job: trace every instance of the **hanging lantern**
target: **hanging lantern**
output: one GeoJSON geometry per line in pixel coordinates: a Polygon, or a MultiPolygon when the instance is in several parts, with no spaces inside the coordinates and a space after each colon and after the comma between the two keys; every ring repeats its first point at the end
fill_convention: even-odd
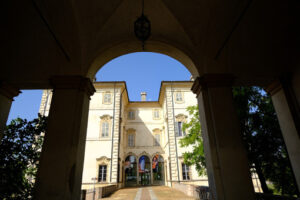
{"type": "Polygon", "coordinates": [[[142,49],[144,50],[145,41],[150,37],[151,31],[151,24],[147,17],[144,14],[144,1],[142,1],[142,13],[140,17],[134,22],[134,29],[135,35],[141,42],[142,40],[142,49]]]}

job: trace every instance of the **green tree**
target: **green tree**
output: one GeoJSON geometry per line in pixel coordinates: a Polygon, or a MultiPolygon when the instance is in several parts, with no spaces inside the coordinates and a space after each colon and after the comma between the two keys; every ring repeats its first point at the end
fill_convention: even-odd
{"type": "MultiPolygon", "coordinates": [[[[285,195],[299,195],[289,160],[288,155],[282,136],[277,117],[270,97],[259,87],[235,87],[233,90],[233,96],[240,124],[243,141],[248,154],[249,166],[255,170],[260,180],[264,193],[273,193],[285,195]],[[267,186],[267,181],[272,183],[274,188],[272,189],[267,186]]],[[[189,122],[188,122],[183,125],[183,129],[189,132],[184,138],[180,140],[180,146],[185,147],[192,145],[193,149],[192,152],[187,152],[183,154],[184,162],[190,165],[195,164],[199,175],[205,174],[205,160],[203,146],[203,141],[201,135],[201,129],[197,106],[193,106],[186,108],[192,117],[189,122]]]]}
{"type": "Polygon", "coordinates": [[[186,147],[192,145],[192,151],[190,152],[184,152],[183,154],[184,162],[188,165],[195,165],[197,171],[200,176],[206,174],[204,150],[203,145],[203,140],[201,134],[201,128],[198,110],[198,106],[190,106],[186,108],[192,118],[188,122],[183,124],[183,131],[187,132],[187,130],[189,134],[188,134],[183,138],[179,141],[181,147],[186,147]]]}
{"type": "Polygon", "coordinates": [[[241,132],[246,149],[247,149],[249,164],[251,168],[255,168],[261,183],[264,193],[272,193],[294,195],[298,193],[295,183],[289,160],[288,155],[282,136],[278,120],[270,96],[264,92],[260,87],[235,87],[233,90],[233,96],[240,123],[241,132]],[[274,186],[274,191],[268,188],[267,181],[272,182],[274,186]]]}
{"type": "Polygon", "coordinates": [[[7,200],[11,200],[16,199],[20,200],[31,199],[32,197],[34,183],[32,180],[35,178],[42,145],[43,141],[43,137],[42,133],[45,133],[46,125],[46,117],[40,116],[30,122],[25,119],[18,118],[12,121],[6,128],[3,139],[0,144],[0,175],[1,173],[0,182],[0,199],[7,200]]]}

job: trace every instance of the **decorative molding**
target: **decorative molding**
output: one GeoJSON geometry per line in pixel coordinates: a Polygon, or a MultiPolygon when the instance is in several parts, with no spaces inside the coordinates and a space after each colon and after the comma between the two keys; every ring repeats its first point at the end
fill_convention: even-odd
{"type": "Polygon", "coordinates": [[[140,157],[144,155],[148,157],[151,163],[150,157],[151,159],[151,155],[145,151],[141,152],[138,156],[138,161],[140,158],[140,157]]]}
{"type": "Polygon", "coordinates": [[[153,153],[151,158],[152,160],[154,156],[159,155],[161,157],[162,157],[163,160],[165,160],[161,153],[159,152],[155,152],[157,153],[153,153]]]}
{"type": "Polygon", "coordinates": [[[77,89],[80,91],[84,91],[89,97],[93,95],[96,90],[95,89],[91,80],[88,78],[81,76],[54,76],[50,79],[50,83],[53,87],[55,93],[55,89],[77,89]]]}
{"type": "Polygon", "coordinates": [[[129,152],[125,155],[125,159],[124,159],[125,161],[127,157],[130,156],[134,156],[137,161],[138,156],[134,153],[133,152],[129,152]]]}
{"type": "Polygon", "coordinates": [[[176,122],[186,122],[188,117],[186,115],[182,114],[179,114],[175,116],[176,122]]]}
{"type": "Polygon", "coordinates": [[[113,117],[107,114],[103,114],[105,115],[100,116],[100,119],[104,121],[110,121],[112,118],[113,117]]]}
{"type": "Polygon", "coordinates": [[[109,164],[111,159],[105,156],[103,156],[99,158],[96,158],[98,166],[99,165],[103,165],[101,164],[105,165],[108,165],[109,164]]]}
{"type": "Polygon", "coordinates": [[[159,135],[162,131],[162,129],[156,128],[152,130],[153,133],[157,133],[158,134],[159,132],[159,135]]]}
{"type": "Polygon", "coordinates": [[[191,89],[197,96],[200,94],[201,90],[208,88],[217,87],[228,87],[232,86],[235,78],[232,74],[206,74],[200,77],[197,77],[191,89]]]}
{"type": "Polygon", "coordinates": [[[13,98],[19,95],[21,92],[20,90],[4,82],[0,81],[0,94],[4,95],[4,96],[13,101],[13,98]]]}
{"type": "Polygon", "coordinates": [[[125,131],[128,133],[135,133],[137,131],[133,128],[129,128],[125,131]]]}

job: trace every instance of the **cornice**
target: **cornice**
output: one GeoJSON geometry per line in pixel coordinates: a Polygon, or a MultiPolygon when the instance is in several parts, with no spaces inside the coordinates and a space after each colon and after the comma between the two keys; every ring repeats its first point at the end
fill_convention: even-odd
{"type": "Polygon", "coordinates": [[[50,79],[50,82],[54,89],[78,89],[78,90],[86,92],[88,96],[94,95],[95,89],[91,80],[88,78],[81,76],[55,76],[50,79]]]}
{"type": "Polygon", "coordinates": [[[191,90],[198,96],[203,89],[211,88],[216,87],[228,87],[232,86],[235,78],[232,74],[206,74],[200,77],[197,77],[192,86],[191,90]]]}
{"type": "Polygon", "coordinates": [[[6,97],[11,100],[13,100],[14,97],[19,95],[21,92],[20,90],[4,82],[1,82],[0,80],[0,94],[4,95],[6,97]]]}

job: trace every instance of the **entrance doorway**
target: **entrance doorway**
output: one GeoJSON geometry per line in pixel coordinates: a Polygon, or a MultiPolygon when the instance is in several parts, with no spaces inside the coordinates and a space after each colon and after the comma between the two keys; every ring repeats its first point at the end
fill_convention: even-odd
{"type": "Polygon", "coordinates": [[[148,156],[142,155],[139,159],[139,185],[145,186],[146,185],[150,185],[151,183],[151,173],[150,160],[148,156]]]}
{"type": "Polygon", "coordinates": [[[152,166],[153,180],[153,184],[156,185],[164,185],[164,161],[163,157],[159,155],[155,155],[152,160],[152,166]]]}
{"type": "Polygon", "coordinates": [[[124,168],[125,172],[125,186],[136,186],[137,180],[137,164],[135,156],[131,155],[129,157],[128,155],[126,159],[125,160],[125,164],[124,168]]]}

